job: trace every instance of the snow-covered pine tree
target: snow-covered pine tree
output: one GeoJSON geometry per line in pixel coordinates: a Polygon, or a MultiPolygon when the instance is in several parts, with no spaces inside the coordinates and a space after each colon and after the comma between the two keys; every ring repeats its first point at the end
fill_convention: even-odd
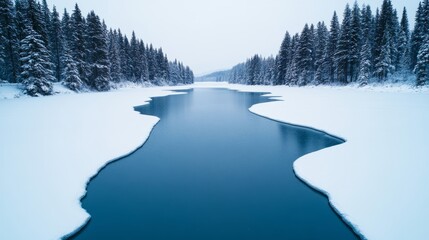
{"type": "Polygon", "coordinates": [[[414,68],[417,63],[417,58],[420,48],[423,44],[426,36],[427,35],[429,30],[428,31],[429,26],[427,26],[429,21],[427,20],[429,17],[429,4],[427,0],[422,3],[420,2],[416,13],[414,30],[411,37],[411,68],[414,69],[414,68]]]}
{"type": "Polygon", "coordinates": [[[289,33],[290,32],[286,32],[285,36],[281,45],[277,60],[276,67],[276,69],[277,75],[273,84],[276,85],[281,85],[285,84],[286,73],[288,66],[290,56],[289,56],[291,44],[291,37],[289,33]]]}
{"type": "Polygon", "coordinates": [[[72,44],[71,42],[73,41],[73,34],[71,30],[71,21],[70,16],[66,9],[64,9],[64,12],[61,21],[62,39],[65,45],[69,46],[69,50],[72,44]]]}
{"type": "Polygon", "coordinates": [[[128,81],[131,81],[133,76],[131,61],[130,47],[130,43],[127,36],[125,34],[123,41],[122,47],[123,51],[123,55],[121,55],[121,67],[124,78],[128,81]]]}
{"type": "Polygon", "coordinates": [[[110,70],[110,74],[112,82],[117,83],[121,82],[121,68],[119,52],[117,38],[118,38],[116,30],[112,31],[113,30],[110,30],[108,36],[109,40],[108,45],[109,52],[108,57],[109,55],[109,60],[110,66],[109,64],[110,70]]]}
{"type": "Polygon", "coordinates": [[[297,50],[296,63],[298,74],[297,84],[300,86],[308,85],[314,76],[313,55],[313,35],[310,27],[306,24],[301,34],[297,50]]]}
{"type": "Polygon", "coordinates": [[[31,26],[33,30],[41,36],[41,38],[45,44],[45,46],[48,46],[49,41],[48,40],[48,33],[45,21],[44,22],[44,17],[42,7],[36,0],[27,0],[28,2],[27,14],[26,14],[28,22],[31,26]]]}
{"type": "Polygon", "coordinates": [[[382,80],[386,79],[389,75],[393,73],[395,67],[394,67],[392,58],[391,49],[391,39],[388,32],[386,32],[384,36],[383,41],[381,44],[381,50],[379,54],[378,58],[376,58],[375,71],[375,76],[382,80]]]}
{"type": "Polygon", "coordinates": [[[300,37],[299,34],[295,34],[292,38],[291,45],[291,50],[290,52],[291,60],[288,66],[286,73],[286,85],[295,85],[297,84],[298,74],[297,62],[298,58],[298,51],[299,41],[300,37]]]}
{"type": "Polygon", "coordinates": [[[154,84],[158,84],[155,81],[155,76],[157,71],[156,60],[155,51],[153,48],[152,44],[151,43],[148,49],[147,47],[147,51],[148,69],[149,81],[154,84]]]}
{"type": "Polygon", "coordinates": [[[88,83],[87,75],[87,69],[85,59],[85,38],[84,34],[85,30],[85,23],[78,5],[76,4],[73,12],[70,19],[70,23],[71,41],[68,43],[71,51],[72,56],[76,63],[79,72],[79,76],[82,81],[88,83]]]}
{"type": "Polygon", "coordinates": [[[351,20],[350,27],[350,39],[349,52],[350,50],[349,57],[350,55],[349,62],[350,69],[349,74],[349,82],[353,82],[357,80],[360,69],[359,68],[362,38],[361,19],[361,11],[356,1],[353,7],[351,20]]]}
{"type": "Polygon", "coordinates": [[[315,68],[316,70],[315,75],[314,84],[318,85],[322,83],[327,76],[325,76],[325,72],[323,71],[323,67],[324,57],[326,54],[326,47],[329,35],[328,29],[324,23],[325,22],[319,22],[317,26],[317,35],[315,45],[316,52],[315,57],[315,68]]]}
{"type": "Polygon", "coordinates": [[[403,75],[407,75],[412,72],[410,72],[411,61],[410,44],[410,33],[407,12],[405,7],[404,7],[400,25],[400,30],[398,40],[398,48],[399,60],[398,71],[403,75]]]}
{"type": "Polygon", "coordinates": [[[141,40],[140,39],[139,46],[139,52],[141,59],[140,58],[141,64],[141,78],[143,82],[145,82],[149,81],[148,68],[147,56],[146,49],[144,42],[141,40]]]}
{"type": "Polygon", "coordinates": [[[369,39],[368,38],[363,46],[362,46],[360,54],[360,65],[359,63],[360,69],[358,74],[358,78],[357,80],[360,86],[364,86],[368,84],[369,79],[371,78],[372,72],[371,52],[372,48],[369,39]]]}
{"type": "Polygon", "coordinates": [[[130,61],[130,73],[131,71],[130,79],[131,81],[141,83],[142,70],[141,67],[141,58],[137,39],[134,31],[133,30],[130,45],[129,53],[130,61]]]}
{"type": "Polygon", "coordinates": [[[422,44],[418,53],[417,59],[417,63],[414,71],[416,75],[416,85],[419,86],[427,85],[429,82],[429,35],[428,35],[425,40],[423,44],[422,44]]]}
{"type": "Polygon", "coordinates": [[[48,36],[48,43],[49,41],[49,30],[51,27],[51,18],[52,14],[50,10],[46,0],[42,0],[41,13],[42,11],[42,20],[45,26],[48,36]]]}
{"type": "Polygon", "coordinates": [[[259,56],[258,55],[254,55],[249,61],[248,59],[248,66],[247,70],[248,74],[247,84],[251,85],[255,85],[258,84],[259,77],[261,68],[261,60],[259,56]]]}
{"type": "Polygon", "coordinates": [[[109,63],[107,41],[105,34],[104,29],[98,16],[92,11],[88,14],[87,21],[87,42],[88,50],[87,48],[89,62],[88,63],[90,70],[90,74],[88,80],[89,86],[98,91],[106,91],[110,89],[110,84],[109,63]]]}
{"type": "Polygon", "coordinates": [[[61,22],[58,13],[54,5],[53,10],[50,19],[49,38],[52,62],[54,65],[54,75],[57,81],[61,81],[61,75],[62,71],[61,66],[61,56],[63,52],[63,42],[62,35],[61,22]]]}
{"type": "Polygon", "coordinates": [[[327,76],[320,82],[324,83],[331,82],[335,82],[336,80],[336,73],[335,54],[337,51],[338,42],[340,35],[340,27],[338,19],[336,12],[334,12],[334,14],[332,18],[330,26],[330,30],[328,40],[326,46],[325,55],[323,61],[323,71],[322,76],[326,74],[327,76]]]}
{"type": "Polygon", "coordinates": [[[352,16],[351,9],[347,3],[344,13],[343,21],[341,27],[341,31],[335,55],[335,61],[337,76],[338,81],[343,84],[346,84],[350,82],[349,77],[350,65],[350,61],[351,55],[350,57],[351,43],[351,33],[352,31],[351,26],[352,16]]]}
{"type": "Polygon", "coordinates": [[[62,55],[61,56],[62,66],[63,66],[62,70],[62,74],[63,84],[68,88],[72,90],[77,92],[83,89],[84,85],[84,84],[81,79],[80,79],[78,70],[77,65],[70,52],[70,49],[66,46],[64,46],[64,50],[62,55]]]}
{"type": "Polygon", "coordinates": [[[29,26],[28,26],[26,33],[27,37],[20,41],[20,52],[21,72],[20,77],[25,87],[25,91],[28,95],[33,96],[48,95],[52,94],[52,83],[53,77],[51,69],[52,65],[49,54],[41,35],[40,35],[29,26]]]}
{"type": "Polygon", "coordinates": [[[13,4],[11,0],[0,0],[0,30],[2,31],[0,35],[0,50],[1,48],[0,57],[0,79],[6,80],[6,81],[14,83],[18,80],[17,76],[19,71],[19,63],[18,59],[19,43],[15,21],[14,11],[13,4]]]}
{"type": "Polygon", "coordinates": [[[26,26],[28,25],[27,12],[28,6],[28,2],[26,1],[19,0],[15,0],[15,21],[17,36],[18,44],[18,49],[19,47],[19,41],[25,38],[25,34],[26,26]]]}

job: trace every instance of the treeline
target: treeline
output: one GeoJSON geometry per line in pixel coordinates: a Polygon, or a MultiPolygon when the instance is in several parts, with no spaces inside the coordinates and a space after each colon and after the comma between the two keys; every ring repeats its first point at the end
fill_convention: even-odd
{"type": "Polygon", "coordinates": [[[105,23],[92,11],[84,18],[77,4],[70,15],[65,8],[61,18],[55,7],[51,11],[46,1],[26,0],[0,0],[0,80],[6,81],[10,83],[22,83],[27,94],[34,96],[52,94],[53,82],[61,82],[71,90],[78,91],[85,90],[106,91],[120,82],[129,81],[136,83],[148,83],[156,85],[168,84],[172,85],[193,83],[194,77],[192,70],[188,67],[177,61],[170,62],[162,50],[146,44],[133,33],[130,39],[119,30],[108,29],[105,23]]]}
{"type": "Polygon", "coordinates": [[[277,57],[263,58],[257,55],[236,66],[222,79],[234,83],[248,84],[291,85],[303,86],[308,85],[331,84],[344,85],[353,83],[364,86],[370,82],[384,83],[389,77],[418,86],[429,84],[429,4],[428,0],[421,1],[416,14],[414,29],[411,33],[406,9],[404,8],[400,19],[390,0],[384,0],[381,9],[377,9],[374,16],[370,6],[359,7],[356,2],[352,8],[347,4],[344,13],[341,25],[335,11],[329,29],[322,21],[315,26],[306,24],[301,33],[291,36],[287,31],[277,57]]]}

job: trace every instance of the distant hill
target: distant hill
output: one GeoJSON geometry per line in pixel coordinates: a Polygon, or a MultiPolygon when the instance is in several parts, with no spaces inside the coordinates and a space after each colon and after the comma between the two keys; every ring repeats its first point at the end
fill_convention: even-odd
{"type": "Polygon", "coordinates": [[[197,77],[196,76],[195,81],[200,82],[217,82],[228,81],[228,77],[231,70],[222,70],[224,71],[219,71],[208,74],[203,76],[197,77]]]}

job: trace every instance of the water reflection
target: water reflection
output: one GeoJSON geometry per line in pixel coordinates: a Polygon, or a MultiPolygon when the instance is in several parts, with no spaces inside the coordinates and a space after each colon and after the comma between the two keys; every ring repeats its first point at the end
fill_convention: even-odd
{"type": "Polygon", "coordinates": [[[70,239],[254,239],[358,239],[331,209],[326,198],[299,181],[293,173],[292,162],[304,154],[340,143],[338,139],[327,137],[324,133],[289,126],[254,115],[247,110],[253,104],[271,101],[259,93],[241,93],[228,90],[196,89],[186,94],[153,99],[150,105],[135,108],[142,113],[158,116],[161,120],[144,146],[133,154],[105,168],[88,186],[88,195],[83,201],[83,206],[92,216],[90,223],[80,232],[70,239]]]}

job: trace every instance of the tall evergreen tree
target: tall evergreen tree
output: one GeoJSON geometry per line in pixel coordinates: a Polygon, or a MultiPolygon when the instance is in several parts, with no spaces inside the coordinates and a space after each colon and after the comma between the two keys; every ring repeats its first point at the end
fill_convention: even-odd
{"type": "Polygon", "coordinates": [[[306,24],[301,34],[297,50],[297,58],[296,60],[298,73],[298,77],[297,81],[299,86],[307,85],[312,80],[314,76],[313,65],[313,50],[312,52],[313,46],[313,37],[312,32],[308,25],[306,24]]]}
{"type": "Polygon", "coordinates": [[[1,50],[0,61],[0,78],[13,83],[17,82],[17,77],[19,69],[18,55],[19,47],[18,36],[15,22],[15,18],[14,13],[13,4],[11,0],[0,0],[0,27],[1,31],[0,38],[0,46],[1,50]]]}
{"type": "Polygon", "coordinates": [[[63,84],[70,89],[77,92],[83,89],[84,85],[82,81],[79,76],[79,72],[77,66],[77,65],[70,52],[70,49],[66,46],[64,46],[64,51],[62,55],[61,54],[61,59],[63,67],[62,70],[62,74],[63,84]]]}
{"type": "Polygon", "coordinates": [[[291,45],[291,37],[289,33],[290,32],[286,32],[285,36],[281,45],[280,50],[278,56],[276,67],[277,68],[276,72],[277,72],[276,80],[273,85],[282,85],[285,83],[286,73],[288,66],[289,61],[290,63],[290,54],[289,56],[291,45]]]}
{"type": "Polygon", "coordinates": [[[325,54],[323,62],[323,70],[324,74],[328,74],[327,79],[322,80],[322,83],[329,81],[335,82],[336,80],[336,74],[335,53],[337,52],[337,48],[340,35],[340,27],[338,19],[336,12],[334,12],[334,14],[332,18],[330,26],[330,30],[325,52],[325,54]]]}
{"type": "Polygon", "coordinates": [[[63,52],[63,35],[61,27],[61,23],[58,12],[57,12],[55,7],[54,7],[52,12],[50,29],[49,30],[49,38],[52,61],[54,65],[54,75],[57,81],[60,81],[62,72],[61,65],[61,56],[63,52]]]}
{"type": "Polygon", "coordinates": [[[338,81],[341,83],[346,84],[350,82],[350,79],[348,78],[350,69],[350,62],[351,38],[352,30],[351,26],[352,16],[351,9],[347,3],[344,13],[343,21],[341,27],[341,32],[336,52],[335,53],[335,61],[338,81]]]}
{"type": "Polygon", "coordinates": [[[352,12],[350,27],[350,37],[349,41],[350,41],[349,49],[350,53],[349,52],[350,78],[350,82],[353,82],[357,80],[360,69],[359,68],[362,38],[361,19],[361,11],[356,1],[355,3],[352,12]]]}
{"type": "Polygon", "coordinates": [[[418,8],[415,19],[415,23],[414,30],[412,34],[411,45],[411,68],[414,69],[414,68],[417,63],[417,57],[421,46],[422,46],[425,39],[425,34],[429,30],[425,29],[427,20],[425,20],[429,17],[429,13],[425,9],[429,8],[420,2],[418,8]]]}
{"type": "Polygon", "coordinates": [[[110,82],[109,67],[109,63],[107,41],[105,34],[104,29],[100,20],[98,16],[92,11],[91,11],[87,18],[87,24],[88,40],[87,44],[88,48],[88,57],[89,61],[88,63],[90,71],[88,80],[89,86],[99,91],[106,91],[110,89],[109,80],[110,82]]]}
{"type": "Polygon", "coordinates": [[[108,57],[109,55],[110,68],[110,72],[111,80],[115,83],[119,83],[121,80],[121,68],[119,52],[118,41],[118,35],[115,29],[115,31],[110,30],[109,35],[109,41],[108,46],[109,52],[108,57]]]}
{"type": "Polygon", "coordinates": [[[416,84],[417,86],[421,86],[425,85],[429,83],[429,36],[427,36],[423,44],[422,44],[418,53],[417,59],[417,63],[414,71],[415,71],[417,81],[416,84]]]}
{"type": "Polygon", "coordinates": [[[27,29],[26,34],[27,37],[23,39],[20,43],[21,78],[25,88],[26,93],[31,96],[48,95],[52,94],[52,83],[53,78],[51,68],[52,64],[50,61],[50,57],[47,49],[41,35],[40,35],[29,26],[27,29]]]}
{"type": "Polygon", "coordinates": [[[411,71],[409,71],[411,65],[410,40],[410,35],[409,26],[406,8],[405,9],[404,7],[401,21],[399,34],[398,39],[398,52],[399,58],[398,71],[402,73],[403,74],[407,74],[411,71]]]}
{"type": "Polygon", "coordinates": [[[372,48],[369,39],[367,39],[365,43],[361,49],[360,56],[360,63],[359,65],[360,67],[357,80],[360,85],[360,86],[364,86],[368,84],[369,80],[371,77],[372,70],[371,53],[372,48]]]}
{"type": "Polygon", "coordinates": [[[319,22],[317,28],[317,34],[315,46],[316,51],[315,52],[315,66],[316,70],[315,79],[315,84],[321,84],[326,78],[326,74],[323,69],[324,57],[326,54],[326,47],[329,35],[328,29],[327,28],[323,22],[319,22]]]}
{"type": "Polygon", "coordinates": [[[85,59],[85,34],[84,36],[85,28],[85,24],[80,10],[77,4],[76,4],[70,20],[71,42],[69,42],[69,45],[73,59],[76,62],[79,73],[79,78],[88,84],[88,80],[86,75],[87,69],[85,59]]]}
{"type": "Polygon", "coordinates": [[[48,38],[48,33],[45,21],[44,22],[44,17],[41,5],[35,0],[28,0],[27,16],[28,24],[30,24],[32,28],[36,33],[40,35],[45,44],[46,47],[49,43],[48,38]]]}

